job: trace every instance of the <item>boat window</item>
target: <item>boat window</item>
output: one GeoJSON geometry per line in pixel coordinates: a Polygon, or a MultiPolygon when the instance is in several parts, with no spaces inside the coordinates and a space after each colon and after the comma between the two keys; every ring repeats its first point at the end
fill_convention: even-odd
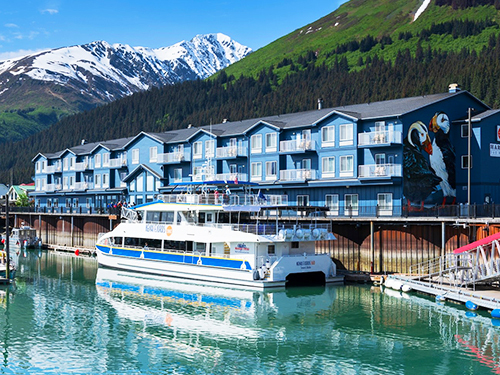
{"type": "Polygon", "coordinates": [[[195,251],[198,252],[205,252],[205,245],[206,247],[205,243],[200,243],[196,242],[195,251]]]}
{"type": "Polygon", "coordinates": [[[213,213],[206,213],[206,222],[209,223],[213,223],[214,221],[213,217],[214,217],[213,213]]]}
{"type": "Polygon", "coordinates": [[[155,249],[157,249],[155,250],[161,249],[161,240],[157,239],[139,238],[129,237],[125,237],[125,246],[127,247],[142,248],[146,248],[150,250],[155,249]]]}
{"type": "Polygon", "coordinates": [[[299,242],[291,242],[291,248],[299,248],[299,242]]]}
{"type": "Polygon", "coordinates": [[[205,221],[206,217],[206,213],[204,212],[199,212],[198,217],[198,223],[203,224],[207,221],[205,221]]]}
{"type": "Polygon", "coordinates": [[[146,222],[159,222],[160,220],[160,216],[161,212],[153,211],[147,211],[146,214],[146,222]]]}
{"type": "Polygon", "coordinates": [[[186,221],[190,223],[196,223],[197,219],[196,213],[193,211],[183,211],[182,214],[186,221]]]}
{"type": "Polygon", "coordinates": [[[172,211],[163,211],[165,212],[161,212],[161,222],[163,223],[172,224],[174,221],[174,212],[172,211]]]}
{"type": "Polygon", "coordinates": [[[273,254],[274,256],[275,252],[275,245],[268,245],[268,254],[273,254]]]}
{"type": "Polygon", "coordinates": [[[123,238],[121,237],[115,237],[112,239],[114,244],[119,245],[123,244],[122,243],[123,238]]]}

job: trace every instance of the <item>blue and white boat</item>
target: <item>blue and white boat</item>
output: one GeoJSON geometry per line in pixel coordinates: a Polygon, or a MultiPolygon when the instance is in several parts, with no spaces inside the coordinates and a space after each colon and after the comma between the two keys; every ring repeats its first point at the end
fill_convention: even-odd
{"type": "Polygon", "coordinates": [[[219,194],[205,192],[201,194],[172,194],[160,196],[157,201],[137,206],[132,209],[123,209],[122,216],[125,220],[109,233],[101,234],[96,244],[97,259],[100,266],[150,274],[263,289],[284,287],[287,281],[298,276],[307,279],[318,278],[325,283],[343,282],[343,277],[337,277],[336,267],[328,254],[316,254],[315,241],[336,239],[328,229],[328,224],[317,224],[313,222],[306,224],[292,223],[286,224],[278,221],[279,205],[270,203],[279,201],[277,197],[247,194],[241,196],[233,195],[222,205],[219,194]],[[276,221],[263,223],[261,211],[265,213],[267,219],[270,212],[276,214],[276,221]]]}

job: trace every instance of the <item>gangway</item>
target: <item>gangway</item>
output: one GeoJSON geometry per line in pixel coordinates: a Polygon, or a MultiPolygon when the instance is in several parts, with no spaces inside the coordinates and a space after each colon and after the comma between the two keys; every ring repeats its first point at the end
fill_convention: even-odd
{"type": "Polygon", "coordinates": [[[465,287],[474,286],[480,284],[489,284],[500,280],[500,232],[457,249],[452,253],[414,265],[410,266],[410,277],[414,280],[433,282],[444,283],[458,287],[465,287]]]}

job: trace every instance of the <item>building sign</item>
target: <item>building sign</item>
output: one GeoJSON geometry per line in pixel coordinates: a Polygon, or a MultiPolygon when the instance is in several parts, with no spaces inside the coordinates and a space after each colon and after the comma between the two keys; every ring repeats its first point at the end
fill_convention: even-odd
{"type": "Polygon", "coordinates": [[[490,143],[490,157],[500,157],[500,144],[494,144],[490,143]]]}
{"type": "Polygon", "coordinates": [[[235,252],[238,253],[248,253],[250,249],[249,248],[246,244],[242,243],[240,243],[235,246],[235,252]]]}

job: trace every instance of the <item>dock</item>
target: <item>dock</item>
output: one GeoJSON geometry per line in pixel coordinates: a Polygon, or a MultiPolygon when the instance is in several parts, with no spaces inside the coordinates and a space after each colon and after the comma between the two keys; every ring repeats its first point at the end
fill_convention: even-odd
{"type": "Polygon", "coordinates": [[[82,247],[67,246],[55,245],[50,245],[46,248],[57,253],[62,253],[73,254],[79,256],[95,256],[97,252],[93,249],[82,247]]]}
{"type": "Polygon", "coordinates": [[[480,307],[489,310],[500,309],[500,288],[485,286],[478,286],[474,289],[467,288],[441,283],[437,280],[431,281],[421,281],[412,276],[404,275],[391,275],[390,278],[400,281],[403,284],[410,286],[412,290],[435,296],[443,296],[445,299],[465,304],[468,300],[480,307]]]}

